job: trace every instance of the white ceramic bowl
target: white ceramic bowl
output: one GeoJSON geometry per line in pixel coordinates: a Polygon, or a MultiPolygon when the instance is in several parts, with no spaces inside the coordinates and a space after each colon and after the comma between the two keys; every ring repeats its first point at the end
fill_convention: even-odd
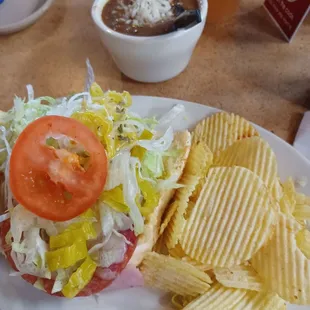
{"type": "Polygon", "coordinates": [[[135,80],[142,82],[161,82],[173,78],[183,71],[187,66],[197,42],[200,37],[206,22],[208,7],[208,0],[200,0],[202,22],[187,30],[182,30],[158,36],[148,37],[141,37],[121,34],[111,29],[102,22],[102,11],[104,6],[108,0],[95,0],[92,9],[92,17],[99,31],[101,39],[104,45],[110,53],[119,69],[127,76],[135,80]]]}
{"type": "Polygon", "coordinates": [[[54,1],[55,0],[4,0],[4,2],[0,4],[0,34],[8,34],[19,31],[33,24],[47,11],[54,1]]]}

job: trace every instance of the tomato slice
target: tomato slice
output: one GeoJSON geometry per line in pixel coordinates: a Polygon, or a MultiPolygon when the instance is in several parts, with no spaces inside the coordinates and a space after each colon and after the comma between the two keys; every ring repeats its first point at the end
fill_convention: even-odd
{"type": "MultiPolygon", "coordinates": [[[[113,264],[108,268],[97,267],[97,269],[92,279],[88,284],[76,297],[89,296],[100,292],[111,284],[116,279],[105,279],[100,276],[100,272],[109,270],[112,271],[116,278],[120,274],[127,265],[133,254],[137,244],[137,238],[132,230],[121,231],[121,232],[131,244],[127,244],[127,248],[122,262],[113,264]]],[[[18,271],[10,255],[11,251],[11,247],[8,246],[5,240],[5,237],[10,228],[10,220],[6,220],[0,224],[0,241],[4,246],[6,257],[9,263],[14,270],[18,271]]],[[[53,279],[47,279],[41,278],[44,288],[48,294],[54,296],[63,297],[62,293],[60,292],[52,294],[52,290],[55,280],[53,279]]],[[[39,278],[35,276],[27,274],[21,275],[24,280],[33,285],[39,278]]]]}
{"type": "Polygon", "coordinates": [[[94,204],[102,191],[106,182],[107,172],[107,157],[104,147],[93,133],[81,123],[73,119],[59,116],[46,116],[38,119],[27,126],[18,138],[13,148],[10,163],[10,185],[14,198],[28,210],[41,217],[55,221],[65,221],[80,215],[94,204]],[[87,154],[87,165],[80,164],[80,153],[58,147],[53,147],[47,143],[48,139],[56,139],[64,136],[73,143],[79,146],[83,154],[87,154]]]}

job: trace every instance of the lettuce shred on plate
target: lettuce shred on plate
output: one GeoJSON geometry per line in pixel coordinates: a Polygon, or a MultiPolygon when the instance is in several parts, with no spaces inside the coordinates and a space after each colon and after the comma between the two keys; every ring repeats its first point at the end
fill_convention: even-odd
{"type": "MultiPolygon", "coordinates": [[[[10,218],[11,227],[5,238],[7,244],[12,247],[11,256],[18,270],[14,275],[30,274],[39,277],[34,286],[44,291],[44,287],[40,279],[55,279],[52,293],[60,292],[67,297],[74,297],[91,279],[97,266],[108,267],[112,264],[122,261],[128,240],[118,232],[130,229],[137,235],[143,233],[144,221],[157,205],[161,190],[179,186],[174,178],[166,173],[164,162],[165,158],[178,155],[178,150],[172,148],[174,133],[169,125],[173,119],[185,110],[179,104],[158,121],[154,118],[143,118],[127,109],[132,105],[132,98],[128,92],[103,91],[96,83],[92,83],[88,91],[57,99],[50,97],[35,98],[32,86],[28,85],[28,100],[15,97],[13,108],[7,112],[0,112],[0,170],[4,176],[4,195],[7,208],[4,214],[0,215],[0,223],[10,218]],[[9,164],[12,148],[17,138],[26,126],[38,118],[47,115],[56,115],[74,118],[92,130],[105,148],[109,161],[108,177],[104,190],[93,207],[81,215],[66,222],[56,222],[38,217],[14,201],[9,185],[9,164]]],[[[60,137],[48,141],[53,145],[70,148],[70,138],[60,137]]]]}

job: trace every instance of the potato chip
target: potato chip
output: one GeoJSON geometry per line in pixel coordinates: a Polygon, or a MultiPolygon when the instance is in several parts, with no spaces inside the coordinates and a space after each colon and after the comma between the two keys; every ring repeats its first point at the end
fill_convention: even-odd
{"type": "Polygon", "coordinates": [[[284,300],[280,298],[276,293],[263,291],[259,292],[241,289],[228,288],[223,286],[219,283],[216,283],[203,295],[195,299],[186,306],[183,310],[253,310],[281,310],[286,309],[286,304],[284,300]]]}
{"type": "Polygon", "coordinates": [[[271,189],[271,194],[276,201],[279,202],[283,196],[283,192],[281,184],[279,178],[277,178],[274,183],[271,189]]]}
{"type": "Polygon", "coordinates": [[[272,188],[277,178],[277,163],[275,155],[268,143],[259,137],[250,137],[252,138],[243,139],[234,143],[221,152],[218,157],[215,158],[214,163],[215,166],[221,166],[228,167],[239,166],[244,167],[250,170],[260,177],[266,185],[267,187],[272,188]]]}
{"type": "Polygon", "coordinates": [[[297,245],[296,238],[297,233],[301,230],[301,226],[297,221],[282,214],[280,214],[278,223],[274,234],[270,241],[261,249],[255,254],[251,260],[252,266],[256,270],[263,280],[265,284],[270,290],[275,292],[286,301],[296,304],[310,304],[310,260],[308,260],[297,245]]]}
{"type": "Polygon", "coordinates": [[[159,236],[161,236],[168,225],[177,208],[178,208],[178,203],[179,202],[175,201],[168,206],[163,216],[163,220],[160,227],[159,236]]]}
{"type": "MultiPolygon", "coordinates": [[[[291,177],[287,181],[282,184],[283,190],[283,195],[279,202],[280,208],[282,213],[286,214],[288,216],[293,216],[296,206],[296,199],[297,195],[294,184],[294,183],[291,177]]],[[[298,211],[297,213],[297,218],[298,216],[298,211]]]]}
{"type": "Polygon", "coordinates": [[[192,265],[198,269],[203,271],[207,271],[212,269],[212,266],[198,262],[191,258],[187,256],[179,243],[174,247],[175,248],[169,249],[169,255],[173,257],[179,259],[192,265]]]}
{"type": "Polygon", "coordinates": [[[168,249],[173,249],[177,244],[179,240],[185,225],[186,219],[185,220],[186,211],[188,206],[189,200],[191,196],[199,182],[199,177],[190,175],[184,175],[181,179],[181,184],[184,184],[186,186],[177,190],[175,196],[175,200],[177,204],[177,208],[170,221],[164,233],[166,245],[168,249]]]}
{"type": "Polygon", "coordinates": [[[223,310],[234,309],[234,307],[241,299],[245,297],[248,291],[244,290],[231,288],[227,288],[216,282],[206,293],[199,297],[194,300],[186,306],[183,310],[223,310]]]}
{"type": "Polygon", "coordinates": [[[160,230],[161,235],[167,227],[166,239],[167,247],[170,249],[174,248],[178,242],[179,236],[185,222],[186,211],[188,207],[189,199],[193,194],[198,185],[199,181],[205,177],[213,161],[213,155],[205,143],[202,142],[193,144],[190,151],[189,156],[184,169],[182,177],[179,183],[184,185],[184,187],[177,189],[175,195],[174,200],[175,200],[166,212],[160,230]]]}
{"type": "Polygon", "coordinates": [[[310,220],[310,205],[296,205],[294,210],[293,215],[297,220],[310,220]]]}
{"type": "Polygon", "coordinates": [[[185,166],[183,174],[189,175],[206,176],[207,173],[213,161],[213,155],[206,143],[202,142],[197,142],[192,144],[188,159],[185,166]]]}
{"type": "Polygon", "coordinates": [[[182,232],[180,243],[186,254],[197,261],[217,267],[229,267],[240,264],[245,261],[251,258],[254,253],[259,250],[270,237],[275,225],[276,218],[273,209],[273,199],[269,194],[267,189],[259,177],[249,170],[242,167],[233,167],[231,168],[224,167],[210,169],[207,179],[199,198],[182,232]]]}
{"type": "Polygon", "coordinates": [[[194,266],[198,269],[204,271],[208,271],[212,269],[212,266],[206,264],[202,264],[194,260],[187,256],[183,256],[185,257],[182,257],[182,261],[184,261],[194,266]]]}
{"type": "Polygon", "coordinates": [[[193,142],[203,141],[207,144],[210,149],[214,154],[225,149],[236,141],[249,137],[255,136],[259,136],[259,133],[257,131],[248,121],[241,117],[232,113],[221,112],[213,115],[199,122],[196,126],[193,133],[193,142]]]}
{"type": "Polygon", "coordinates": [[[193,266],[187,263],[168,256],[161,255],[154,252],[146,254],[141,266],[141,271],[143,275],[146,285],[168,291],[184,296],[196,296],[205,292],[210,288],[211,278],[205,273],[197,269],[193,266]]]}
{"type": "Polygon", "coordinates": [[[280,208],[281,212],[288,216],[292,216],[294,208],[295,208],[294,205],[292,205],[289,199],[286,194],[283,194],[283,195],[279,203],[280,208]]]}
{"type": "Polygon", "coordinates": [[[153,252],[154,251],[160,254],[168,255],[169,253],[167,248],[165,244],[165,241],[163,235],[159,237],[156,243],[153,248],[153,252]]]}
{"type": "Polygon", "coordinates": [[[184,251],[179,243],[177,243],[174,248],[172,248],[168,250],[170,255],[173,257],[181,259],[184,257],[186,257],[186,255],[184,251]]]}
{"type": "Polygon", "coordinates": [[[297,193],[296,191],[295,196],[296,203],[295,208],[293,212],[293,215],[296,219],[301,221],[306,220],[310,220],[310,197],[307,196],[301,193],[297,193]]]}
{"type": "Polygon", "coordinates": [[[306,229],[301,229],[296,235],[296,243],[298,247],[307,258],[310,259],[310,231],[309,231],[306,229]]]}
{"type": "Polygon", "coordinates": [[[192,145],[188,160],[184,170],[184,175],[194,175],[199,177],[199,183],[196,187],[195,192],[191,195],[195,198],[192,199],[196,201],[204,184],[205,178],[210,168],[213,163],[213,154],[207,145],[203,142],[198,142],[192,145]]]}
{"type": "Polygon", "coordinates": [[[260,291],[264,289],[264,286],[262,280],[257,273],[250,264],[244,265],[235,266],[228,268],[218,268],[214,269],[214,271],[217,281],[226,287],[245,289],[249,290],[260,291]]]}
{"type": "Polygon", "coordinates": [[[295,194],[296,204],[297,205],[310,205],[310,197],[307,196],[301,193],[296,192],[295,194]]]}
{"type": "Polygon", "coordinates": [[[175,294],[172,297],[171,301],[173,305],[174,305],[176,309],[182,309],[194,299],[196,297],[188,296],[183,296],[175,294]]]}
{"type": "Polygon", "coordinates": [[[233,309],[252,310],[279,310],[286,309],[286,302],[282,299],[276,294],[272,292],[267,292],[261,291],[263,292],[248,291],[244,297],[235,305],[233,309]]]}

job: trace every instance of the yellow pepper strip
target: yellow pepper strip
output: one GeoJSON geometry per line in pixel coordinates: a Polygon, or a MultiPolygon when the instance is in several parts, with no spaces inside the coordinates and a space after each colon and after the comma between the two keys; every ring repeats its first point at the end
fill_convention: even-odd
{"type": "Polygon", "coordinates": [[[83,223],[75,223],[71,225],[62,233],[55,236],[50,236],[50,239],[49,244],[51,249],[54,249],[67,246],[72,244],[75,240],[87,240],[94,239],[98,236],[91,222],[85,222],[83,223]]]}
{"type": "Polygon", "coordinates": [[[89,209],[80,215],[81,218],[86,219],[96,219],[96,216],[94,211],[91,208],[89,209]]]}
{"type": "Polygon", "coordinates": [[[91,280],[95,271],[97,266],[95,262],[94,262],[88,255],[86,259],[79,268],[73,273],[69,279],[68,283],[63,287],[62,292],[64,296],[68,298],[72,298],[76,296],[91,280]]]}
{"type": "Polygon", "coordinates": [[[108,99],[116,104],[120,104],[124,107],[130,107],[132,104],[132,100],[131,96],[128,92],[124,91],[123,93],[119,93],[114,91],[108,91],[107,94],[108,99]]]}
{"type": "Polygon", "coordinates": [[[89,128],[96,135],[100,141],[105,147],[109,158],[111,158],[114,156],[115,152],[113,139],[109,135],[113,128],[113,122],[107,118],[107,116],[103,113],[88,111],[84,112],[78,112],[74,113],[71,117],[79,121],[89,128]]]}
{"type": "Polygon", "coordinates": [[[104,93],[100,86],[96,83],[93,83],[90,88],[90,94],[91,96],[96,98],[97,97],[103,97],[104,95],[104,93]]]}
{"type": "Polygon", "coordinates": [[[94,228],[93,223],[89,220],[97,218],[94,212],[92,209],[89,209],[79,216],[81,222],[74,223],[68,226],[62,233],[55,236],[50,236],[49,244],[51,249],[54,249],[62,247],[71,245],[77,240],[86,240],[95,239],[97,236],[96,230],[94,228]]]}
{"type": "Polygon", "coordinates": [[[131,210],[129,208],[125,203],[124,198],[122,185],[116,187],[111,190],[103,192],[98,200],[102,201],[118,212],[127,213],[131,210]]]}
{"type": "MultiPolygon", "coordinates": [[[[134,146],[131,151],[131,156],[136,157],[140,159],[140,161],[142,161],[146,152],[146,149],[140,146],[134,146]]],[[[153,134],[149,131],[148,130],[144,130],[139,138],[141,140],[151,140],[153,138],[153,134]]]]}
{"type": "Polygon", "coordinates": [[[128,92],[124,91],[123,93],[119,93],[114,91],[109,91],[105,93],[104,93],[102,89],[97,83],[93,83],[91,86],[90,90],[90,94],[95,100],[98,104],[105,104],[111,102],[115,104],[120,104],[124,107],[130,107],[132,104],[132,98],[130,94],[128,92]],[[96,99],[99,98],[101,99],[96,99]]]}
{"type": "Polygon", "coordinates": [[[139,187],[142,193],[144,199],[143,203],[138,205],[141,213],[143,216],[147,216],[151,214],[156,206],[158,205],[159,199],[159,193],[152,183],[146,180],[144,180],[140,178],[138,172],[137,174],[137,178],[139,187]]]}
{"type": "Polygon", "coordinates": [[[46,259],[47,265],[50,271],[55,271],[58,269],[64,269],[74,265],[79,261],[83,259],[87,256],[88,252],[85,240],[76,240],[71,246],[67,246],[53,251],[46,252],[46,259]]]}

